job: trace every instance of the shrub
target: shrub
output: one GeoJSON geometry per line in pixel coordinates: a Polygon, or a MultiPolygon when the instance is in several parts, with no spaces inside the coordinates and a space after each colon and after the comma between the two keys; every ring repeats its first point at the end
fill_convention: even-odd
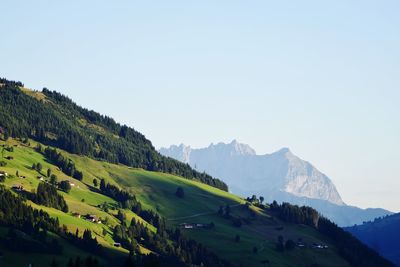
{"type": "Polygon", "coordinates": [[[59,185],[60,189],[67,193],[69,193],[71,189],[71,186],[69,181],[67,180],[63,180],[65,181],[61,181],[59,185]]]}

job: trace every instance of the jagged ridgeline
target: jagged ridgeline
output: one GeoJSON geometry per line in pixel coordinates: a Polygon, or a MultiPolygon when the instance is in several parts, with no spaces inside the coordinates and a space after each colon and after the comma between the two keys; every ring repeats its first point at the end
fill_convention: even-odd
{"type": "Polygon", "coordinates": [[[195,171],[188,165],[159,154],[148,139],[143,135],[132,128],[118,123],[111,118],[90,110],[80,107],[67,97],[59,93],[44,88],[41,92],[24,89],[22,83],[0,79],[0,131],[6,136],[23,138],[28,137],[45,144],[51,145],[65,150],[69,152],[107,161],[113,163],[119,163],[133,167],[174,174],[190,179],[194,179],[217,188],[227,191],[228,187],[225,183],[206,174],[195,171]]]}

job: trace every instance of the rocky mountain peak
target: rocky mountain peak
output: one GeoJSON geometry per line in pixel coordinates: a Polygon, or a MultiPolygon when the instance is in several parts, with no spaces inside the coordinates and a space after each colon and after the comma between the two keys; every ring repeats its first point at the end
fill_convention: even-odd
{"type": "Polygon", "coordinates": [[[210,144],[207,148],[193,149],[182,144],[178,147],[173,145],[168,149],[160,149],[161,154],[168,156],[189,164],[199,171],[204,171],[214,176],[222,179],[228,183],[233,192],[245,196],[257,192],[264,194],[269,194],[279,192],[284,192],[297,197],[302,197],[327,201],[337,205],[344,205],[344,204],[335,186],[329,178],[308,162],[301,159],[292,153],[289,148],[285,147],[271,154],[257,155],[254,149],[248,145],[240,143],[235,139],[229,143],[224,143],[210,144]]]}

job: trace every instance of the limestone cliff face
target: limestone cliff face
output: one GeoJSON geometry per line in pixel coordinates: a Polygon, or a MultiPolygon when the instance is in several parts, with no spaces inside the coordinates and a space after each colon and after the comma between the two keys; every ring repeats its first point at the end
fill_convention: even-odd
{"type": "Polygon", "coordinates": [[[342,205],[344,204],[335,186],[329,178],[309,163],[300,159],[289,151],[287,151],[284,155],[288,161],[288,168],[285,180],[283,191],[290,193],[296,196],[305,197],[316,199],[325,200],[338,205],[342,205]]]}
{"type": "Polygon", "coordinates": [[[301,159],[295,155],[287,148],[283,148],[271,154],[259,155],[248,145],[241,144],[234,140],[228,144],[223,143],[213,144],[205,148],[196,149],[183,145],[160,149],[160,153],[189,164],[199,171],[204,171],[225,181],[233,193],[246,197],[253,195],[263,196],[266,202],[272,202],[273,200],[289,202],[293,204],[311,206],[340,226],[347,226],[361,223],[392,213],[382,209],[362,209],[345,204],[332,181],[310,163],[301,159]]]}
{"type": "Polygon", "coordinates": [[[314,199],[325,200],[338,205],[344,204],[336,188],[330,179],[309,163],[295,156],[288,148],[284,148],[272,154],[258,155],[249,145],[241,144],[235,140],[228,144],[220,143],[216,144],[212,144],[206,148],[198,149],[193,149],[188,146],[183,145],[160,149],[160,153],[186,163],[200,171],[204,171],[216,177],[223,179],[230,187],[232,192],[245,196],[254,192],[266,192],[263,194],[273,193],[278,191],[288,193],[300,197],[305,197],[314,199]]]}

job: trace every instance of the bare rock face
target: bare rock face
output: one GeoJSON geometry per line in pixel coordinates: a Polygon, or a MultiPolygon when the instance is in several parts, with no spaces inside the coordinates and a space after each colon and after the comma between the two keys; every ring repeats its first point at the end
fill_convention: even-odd
{"type": "Polygon", "coordinates": [[[241,144],[234,140],[229,144],[219,143],[215,145],[213,144],[206,148],[198,149],[192,149],[188,146],[183,145],[160,149],[160,153],[186,163],[200,171],[204,171],[216,177],[223,179],[230,187],[232,192],[245,196],[252,193],[261,191],[268,193],[275,191],[285,192],[300,197],[305,197],[315,199],[325,200],[338,205],[343,205],[344,203],[331,180],[309,163],[295,156],[288,148],[284,148],[272,154],[260,155],[256,155],[256,151],[246,144],[241,144]]]}
{"type": "Polygon", "coordinates": [[[284,191],[300,197],[305,197],[315,199],[325,200],[338,205],[342,205],[344,204],[335,186],[329,178],[309,163],[300,159],[289,151],[286,151],[285,156],[289,162],[288,169],[285,179],[285,184],[283,190],[284,191]]]}
{"type": "Polygon", "coordinates": [[[228,185],[231,192],[246,197],[253,195],[263,196],[266,202],[278,201],[313,207],[323,215],[341,226],[349,226],[371,220],[377,217],[393,214],[385,209],[363,209],[345,204],[331,180],[312,165],[296,156],[287,148],[283,148],[271,154],[259,155],[248,145],[240,144],[235,140],[228,144],[223,143],[213,144],[205,148],[193,149],[188,146],[183,145],[160,149],[160,153],[189,164],[198,171],[204,171],[225,181],[228,185]]]}

